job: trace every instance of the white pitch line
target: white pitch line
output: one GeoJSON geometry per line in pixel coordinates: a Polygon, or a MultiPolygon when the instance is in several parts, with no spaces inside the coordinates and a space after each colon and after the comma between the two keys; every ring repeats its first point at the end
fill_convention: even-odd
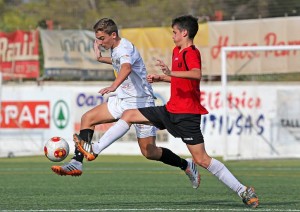
{"type": "MultiPolygon", "coordinates": [[[[157,168],[137,168],[139,167],[131,168],[114,168],[98,167],[95,167],[91,168],[86,168],[86,170],[101,171],[177,171],[177,169],[157,168]]],[[[299,171],[300,169],[300,167],[281,167],[277,168],[235,168],[232,170],[237,171],[241,170],[244,171],[299,171]]],[[[0,171],[29,171],[27,170],[43,171],[47,169],[43,168],[25,168],[19,167],[17,168],[0,168],[0,171]]]]}
{"type": "MultiPolygon", "coordinates": [[[[213,209],[193,208],[177,209],[179,208],[122,208],[124,209],[116,208],[108,208],[106,209],[76,209],[72,210],[66,209],[44,209],[38,210],[40,209],[32,210],[0,210],[0,211],[5,212],[52,212],[50,211],[57,212],[61,211],[64,212],[73,212],[94,211],[100,211],[98,212],[107,211],[220,211],[224,212],[228,211],[229,212],[236,211],[241,212],[245,211],[245,212],[249,211],[253,211],[254,210],[250,208],[248,209],[217,209],[219,208],[213,209]]],[[[256,208],[255,211],[256,212],[300,212],[300,209],[262,209],[256,208]]]]}

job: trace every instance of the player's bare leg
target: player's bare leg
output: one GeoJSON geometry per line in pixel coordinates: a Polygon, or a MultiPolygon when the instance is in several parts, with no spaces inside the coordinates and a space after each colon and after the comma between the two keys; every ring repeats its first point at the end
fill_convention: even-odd
{"type": "Polygon", "coordinates": [[[248,187],[240,183],[236,178],[227,168],[224,164],[216,159],[210,157],[207,153],[205,149],[204,143],[200,143],[202,144],[192,145],[187,145],[188,148],[192,155],[195,162],[196,163],[206,169],[219,179],[222,182],[231,189],[239,195],[242,200],[247,206],[255,208],[259,205],[259,202],[258,197],[252,187],[248,187]]]}
{"type": "Polygon", "coordinates": [[[142,153],[147,159],[152,160],[160,161],[166,164],[177,167],[181,168],[185,173],[188,177],[192,184],[192,187],[196,189],[199,187],[200,183],[200,175],[198,171],[197,166],[193,161],[193,160],[189,158],[187,159],[183,159],[178,156],[168,149],[159,147],[157,147],[155,141],[155,137],[153,136],[149,136],[151,137],[142,138],[138,138],[138,142],[142,153]]]}

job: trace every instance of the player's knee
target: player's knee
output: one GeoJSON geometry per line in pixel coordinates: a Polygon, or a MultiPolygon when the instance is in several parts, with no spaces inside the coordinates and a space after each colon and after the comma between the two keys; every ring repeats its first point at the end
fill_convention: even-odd
{"type": "Polygon", "coordinates": [[[93,118],[92,114],[88,113],[86,113],[82,115],[81,120],[81,127],[85,128],[89,128],[94,126],[95,122],[94,124],[94,116],[93,118]]]}
{"type": "Polygon", "coordinates": [[[198,165],[206,169],[210,164],[211,159],[208,155],[207,157],[199,157],[193,158],[194,162],[198,165]]]}
{"type": "Polygon", "coordinates": [[[81,123],[87,122],[89,119],[89,114],[88,113],[84,113],[81,118],[81,123]]]}
{"type": "Polygon", "coordinates": [[[147,145],[146,147],[141,149],[141,152],[144,157],[150,160],[156,160],[160,159],[158,157],[157,147],[155,147],[151,145],[147,145]]]}

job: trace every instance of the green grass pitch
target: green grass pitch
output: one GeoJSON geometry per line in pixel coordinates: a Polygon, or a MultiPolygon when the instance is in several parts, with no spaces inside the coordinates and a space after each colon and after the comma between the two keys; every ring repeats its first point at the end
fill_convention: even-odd
{"type": "MultiPolygon", "coordinates": [[[[300,211],[300,159],[289,160],[232,161],[224,162],[228,167],[242,183],[254,186],[260,199],[260,206],[256,209],[247,208],[238,196],[219,181],[206,170],[199,167],[201,175],[201,185],[197,190],[193,189],[184,172],[176,168],[168,166],[158,162],[147,160],[141,156],[110,156],[102,155],[92,162],[84,162],[84,173],[81,177],[59,176],[52,173],[50,167],[55,164],[63,164],[51,162],[43,156],[10,158],[0,158],[0,211],[188,211],[296,211],[300,211]]],[[[68,157],[65,162],[70,161],[68,157]]]]}

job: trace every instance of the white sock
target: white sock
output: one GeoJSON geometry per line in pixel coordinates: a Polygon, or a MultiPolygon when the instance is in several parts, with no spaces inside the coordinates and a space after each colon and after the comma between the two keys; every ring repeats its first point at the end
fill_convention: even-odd
{"type": "Polygon", "coordinates": [[[106,131],[104,135],[100,138],[98,142],[92,144],[92,148],[94,153],[98,154],[103,151],[103,150],[109,146],[114,142],[125,134],[129,129],[130,128],[128,124],[124,120],[120,119],[115,123],[115,124],[106,131]]]}
{"type": "Polygon", "coordinates": [[[217,160],[213,158],[212,158],[211,162],[208,168],[206,169],[214,175],[221,181],[226,185],[240,196],[241,193],[246,190],[246,186],[245,186],[238,181],[233,175],[226,167],[224,164],[217,160]]]}

